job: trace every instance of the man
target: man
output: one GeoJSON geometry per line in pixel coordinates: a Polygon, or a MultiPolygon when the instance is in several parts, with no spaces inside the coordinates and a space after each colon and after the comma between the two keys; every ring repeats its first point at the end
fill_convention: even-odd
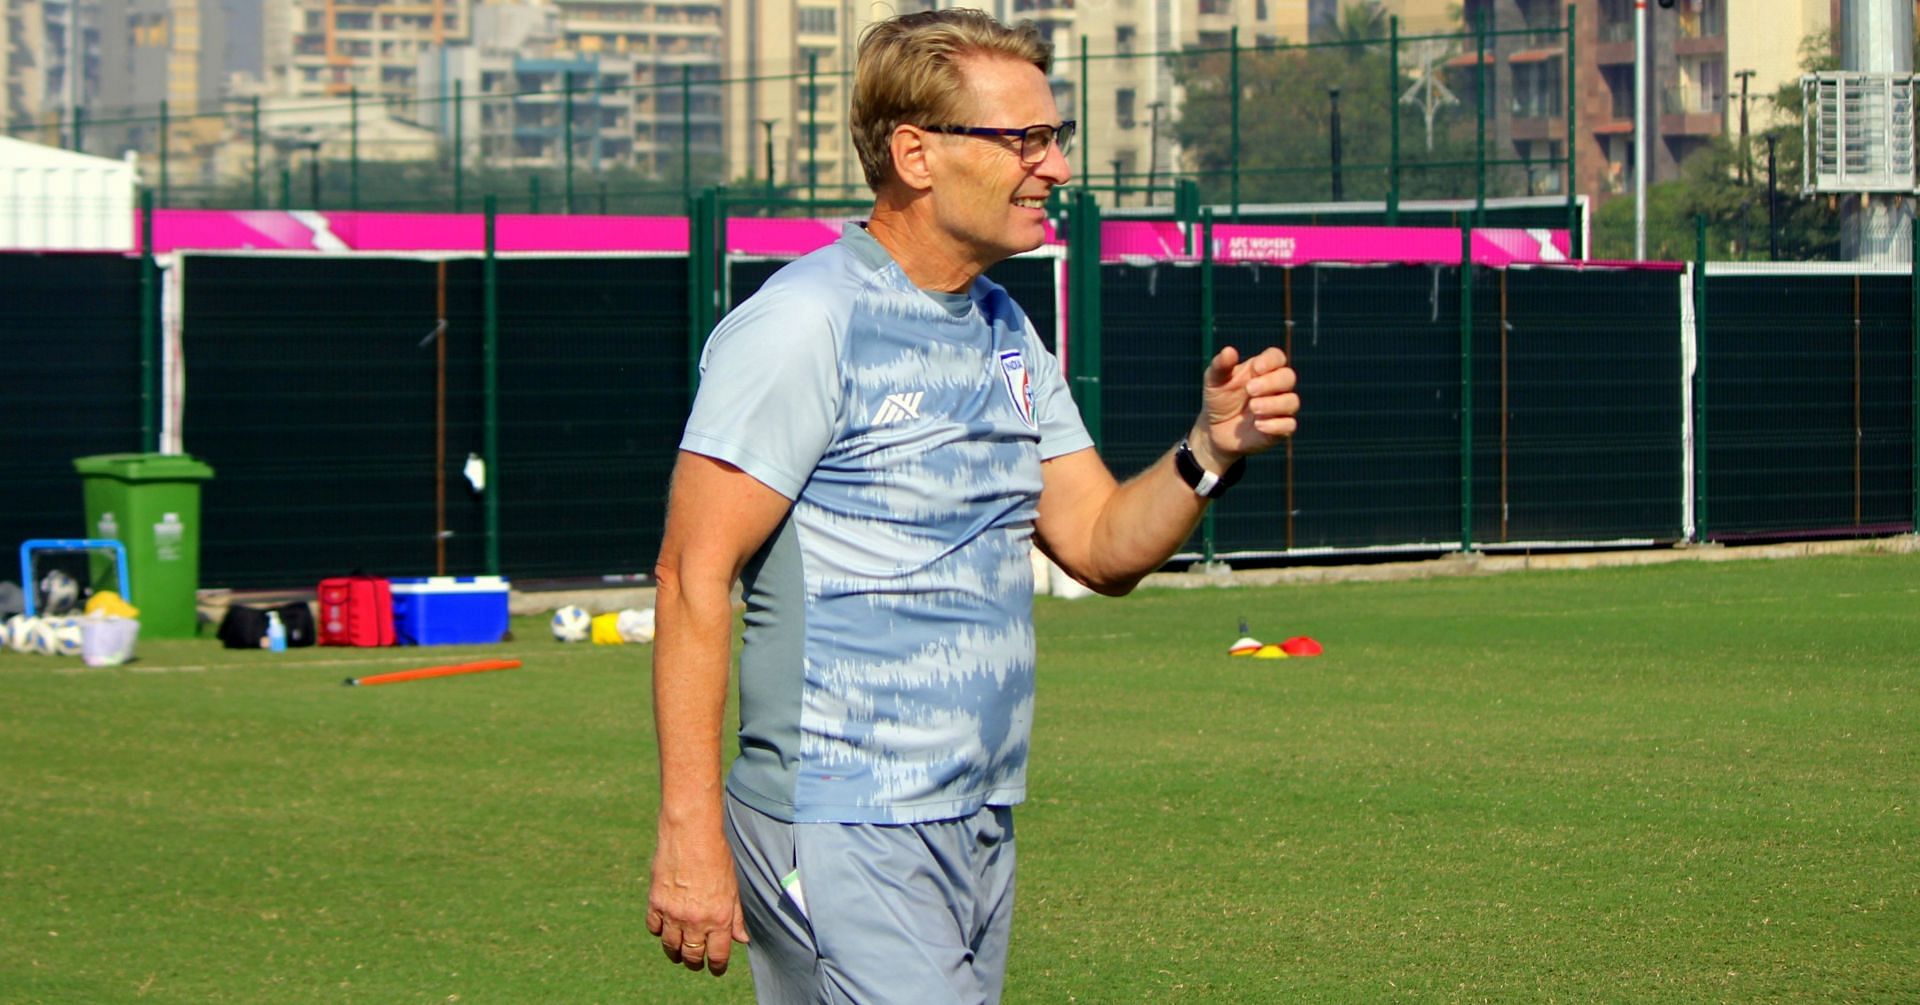
{"type": "Polygon", "coordinates": [[[720,324],[703,355],[703,378],[675,467],[659,566],[654,677],[662,798],[647,924],[673,962],[722,974],[751,932],[754,983],[761,1002],[997,1002],[1010,932],[1014,855],[1011,807],[1022,800],[1033,694],[1031,546],[1100,593],[1123,594],[1173,554],[1245,458],[1294,431],[1294,375],[1275,348],[1245,361],[1224,348],[1203,375],[1204,407],[1185,444],[1121,486],[1094,452],[1056,364],[1017,305],[983,271],[1043,242],[1047,194],[1066,181],[1073,123],[1061,120],[1047,80],[1048,47],[1030,27],[1008,29],[976,10],[909,14],[874,26],[861,39],[851,125],[875,204],[866,226],[785,268],[720,324]],[[744,573],[747,608],[740,688],[740,755],[722,783],[722,732],[731,647],[731,587],[744,573]]]}

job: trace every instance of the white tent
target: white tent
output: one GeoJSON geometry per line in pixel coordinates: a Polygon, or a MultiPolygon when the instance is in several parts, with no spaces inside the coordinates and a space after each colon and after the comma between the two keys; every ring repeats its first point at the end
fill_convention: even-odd
{"type": "Polygon", "coordinates": [[[134,247],[135,201],[139,175],[131,163],[83,154],[0,136],[0,250],[86,250],[131,251],[134,247]]]}

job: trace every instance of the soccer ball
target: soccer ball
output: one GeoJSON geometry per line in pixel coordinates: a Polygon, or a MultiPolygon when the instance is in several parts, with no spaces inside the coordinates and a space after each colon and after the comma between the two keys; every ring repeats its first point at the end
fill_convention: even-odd
{"type": "Polygon", "coordinates": [[[64,656],[80,656],[82,651],[83,636],[80,622],[76,618],[69,617],[59,619],[51,623],[52,633],[52,654],[64,656]]]}
{"type": "Polygon", "coordinates": [[[79,585],[70,574],[61,569],[53,569],[42,578],[40,584],[44,613],[51,616],[63,614],[75,607],[79,599],[79,585]]]}
{"type": "Polygon", "coordinates": [[[568,605],[555,610],[550,620],[551,631],[555,639],[562,642],[580,642],[588,639],[591,629],[591,618],[585,610],[578,606],[568,605]]]}
{"type": "Polygon", "coordinates": [[[52,655],[56,650],[55,628],[50,620],[38,618],[29,619],[25,633],[27,638],[26,651],[38,655],[52,655]]]}
{"type": "Polygon", "coordinates": [[[23,615],[15,615],[8,619],[8,646],[17,652],[30,653],[32,649],[34,627],[38,624],[38,618],[29,618],[23,615]]]}
{"type": "Polygon", "coordinates": [[[651,607],[646,609],[627,609],[619,612],[616,623],[621,638],[628,643],[650,643],[655,636],[654,611],[651,607]]]}

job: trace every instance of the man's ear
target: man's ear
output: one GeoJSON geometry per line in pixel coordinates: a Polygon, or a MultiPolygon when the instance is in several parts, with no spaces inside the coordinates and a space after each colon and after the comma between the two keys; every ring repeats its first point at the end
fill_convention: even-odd
{"type": "Polygon", "coordinates": [[[924,191],[931,188],[931,159],[934,154],[928,135],[915,127],[907,124],[901,124],[895,128],[890,138],[890,147],[895,176],[912,191],[924,191]]]}

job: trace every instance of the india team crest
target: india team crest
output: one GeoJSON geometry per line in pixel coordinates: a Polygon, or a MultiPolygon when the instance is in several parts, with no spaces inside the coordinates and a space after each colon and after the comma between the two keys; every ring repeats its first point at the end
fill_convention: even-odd
{"type": "Polygon", "coordinates": [[[1025,424],[1032,428],[1037,428],[1034,417],[1033,393],[1023,354],[1020,350],[1006,350],[998,354],[1001,374],[1013,405],[1025,424]]]}

